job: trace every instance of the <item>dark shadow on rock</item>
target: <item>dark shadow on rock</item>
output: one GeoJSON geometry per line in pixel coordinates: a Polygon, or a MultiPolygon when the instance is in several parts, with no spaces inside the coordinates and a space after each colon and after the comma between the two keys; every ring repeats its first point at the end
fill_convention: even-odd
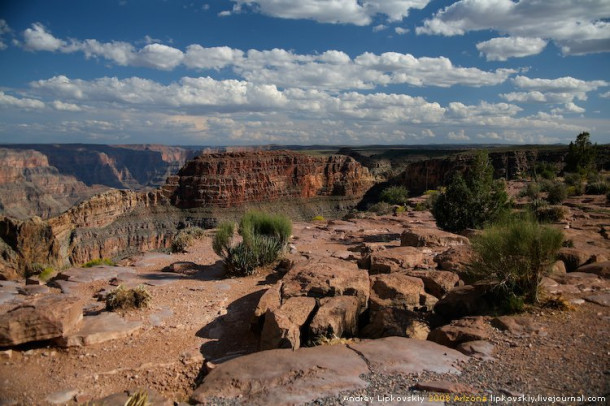
{"type": "Polygon", "coordinates": [[[283,274],[284,276],[286,272],[281,273],[277,271],[274,271],[265,276],[265,279],[257,283],[257,286],[262,286],[273,285],[283,278],[283,274]]]}
{"type": "Polygon", "coordinates": [[[141,274],[137,274],[139,278],[149,281],[151,285],[170,283],[174,281],[189,279],[194,279],[202,281],[220,280],[224,278],[224,269],[222,260],[218,260],[214,264],[208,265],[201,265],[193,263],[189,263],[178,261],[166,267],[160,272],[153,272],[141,274]],[[182,264],[188,264],[188,272],[171,272],[172,267],[179,269],[182,264]]]}
{"type": "Polygon", "coordinates": [[[378,234],[366,235],[362,238],[364,242],[372,243],[379,242],[390,242],[398,240],[400,240],[401,234],[397,233],[380,233],[382,234],[378,234]]]}
{"type": "Polygon", "coordinates": [[[225,361],[233,357],[248,354],[256,351],[258,346],[258,336],[250,330],[250,326],[251,318],[260,299],[266,289],[261,289],[238,299],[228,305],[226,314],[217,318],[199,330],[196,334],[197,337],[215,340],[204,343],[200,350],[205,359],[216,363],[225,361]]]}

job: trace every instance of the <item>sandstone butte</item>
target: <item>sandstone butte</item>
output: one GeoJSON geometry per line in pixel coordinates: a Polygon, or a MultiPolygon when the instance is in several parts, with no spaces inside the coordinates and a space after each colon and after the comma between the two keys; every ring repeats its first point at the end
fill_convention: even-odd
{"type": "Polygon", "coordinates": [[[59,266],[84,263],[96,258],[115,257],[128,252],[151,250],[170,246],[177,229],[188,226],[213,227],[221,218],[236,218],[247,208],[252,207],[285,213],[296,219],[309,219],[316,215],[335,216],[346,212],[358,203],[374,181],[368,170],[352,158],[340,155],[321,157],[286,151],[253,151],[203,154],[188,162],[160,188],[147,192],[136,192],[128,190],[111,190],[93,197],[57,216],[44,220],[35,217],[23,221],[5,217],[0,218],[0,275],[13,279],[31,263],[59,266]]]}

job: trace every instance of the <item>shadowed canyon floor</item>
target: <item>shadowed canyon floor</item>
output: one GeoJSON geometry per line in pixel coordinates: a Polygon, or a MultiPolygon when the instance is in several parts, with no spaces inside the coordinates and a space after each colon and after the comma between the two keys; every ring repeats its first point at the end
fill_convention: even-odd
{"type": "MultiPolygon", "coordinates": [[[[135,388],[149,388],[171,402],[199,401],[211,404],[300,404],[309,402],[320,405],[381,403],[378,397],[423,394],[448,391],[486,395],[608,396],[610,392],[610,345],[606,337],[610,327],[608,267],[556,275],[543,281],[546,291],[561,292],[574,310],[562,311],[550,308],[536,308],[516,318],[505,319],[488,316],[477,318],[460,331],[480,336],[480,340],[466,340],[475,355],[467,357],[454,350],[425,340],[425,347],[407,344],[413,339],[387,338],[376,341],[351,340],[336,347],[258,352],[259,336],[250,330],[252,316],[264,292],[276,283],[279,277],[268,269],[257,276],[235,279],[223,279],[221,262],[211,249],[211,237],[203,237],[182,254],[145,253],[123,261],[120,266],[69,270],[52,287],[0,282],[0,315],[38,294],[77,297],[82,303],[84,318],[80,326],[58,342],[24,344],[0,352],[0,405],[81,404],[135,388]],[[104,312],[104,302],[96,299],[120,283],[130,286],[144,284],[152,296],[150,308],[118,314],[104,312]],[[282,376],[282,360],[290,354],[315,354],[299,356],[299,366],[289,365],[282,376]],[[406,348],[418,348],[410,359],[406,348]],[[337,371],[325,377],[321,370],[337,371]],[[449,363],[440,362],[451,354],[449,363]],[[418,367],[409,370],[409,361],[418,367]]],[[[429,212],[410,212],[399,215],[343,221],[295,223],[292,258],[317,256],[352,263],[361,258],[357,247],[365,246],[382,253],[399,248],[404,229],[418,230],[434,226],[429,212]]],[[[610,251],[610,244],[597,230],[610,219],[609,214],[596,214],[583,210],[588,205],[601,205],[601,197],[572,199],[570,223],[565,236],[573,240],[575,251],[564,250],[563,256],[596,255],[601,265],[610,251]]],[[[420,273],[437,266],[433,259],[448,248],[431,244],[418,248],[408,257],[417,263],[394,264],[382,255],[372,260],[380,267],[416,267],[420,273]]],[[[426,237],[432,242],[439,234],[431,234],[426,237]]]]}

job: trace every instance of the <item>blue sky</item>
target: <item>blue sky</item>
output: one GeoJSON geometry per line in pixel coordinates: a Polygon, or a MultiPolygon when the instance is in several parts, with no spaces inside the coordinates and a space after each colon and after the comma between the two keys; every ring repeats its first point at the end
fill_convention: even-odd
{"type": "Polygon", "coordinates": [[[581,131],[590,131],[593,142],[610,143],[610,1],[606,0],[213,0],[117,0],[95,1],[70,0],[0,1],[0,143],[157,143],[179,145],[323,144],[568,143],[581,131]]]}

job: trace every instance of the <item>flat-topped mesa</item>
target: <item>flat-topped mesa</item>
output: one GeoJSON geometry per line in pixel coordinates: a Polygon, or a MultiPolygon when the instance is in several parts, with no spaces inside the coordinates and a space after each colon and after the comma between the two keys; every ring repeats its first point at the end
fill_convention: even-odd
{"type": "Polygon", "coordinates": [[[208,207],[228,208],[250,203],[276,201],[282,199],[300,198],[309,199],[334,196],[352,199],[360,198],[373,183],[373,179],[366,168],[350,157],[338,155],[326,157],[317,157],[289,151],[254,151],[252,152],[239,152],[204,154],[190,161],[174,176],[170,176],[162,190],[174,206],[185,209],[208,207]]]}

